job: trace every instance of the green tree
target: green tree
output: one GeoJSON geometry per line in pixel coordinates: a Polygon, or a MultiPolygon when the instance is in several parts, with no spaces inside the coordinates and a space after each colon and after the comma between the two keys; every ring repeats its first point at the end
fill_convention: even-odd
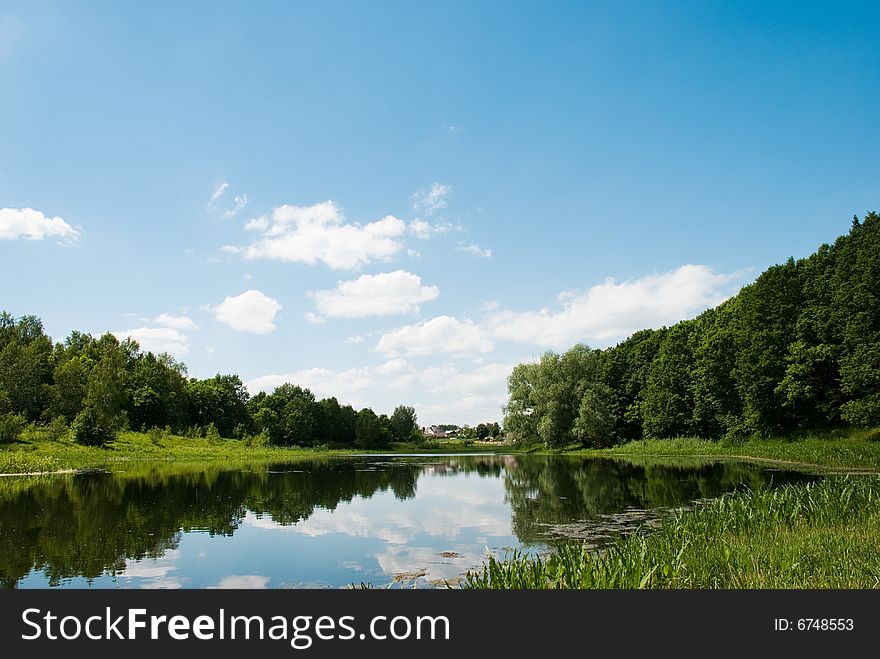
{"type": "Polygon", "coordinates": [[[119,343],[117,339],[108,333],[99,339],[100,357],[90,373],[86,396],[82,410],[75,419],[73,425],[74,438],[78,443],[90,445],[103,445],[113,440],[126,421],[124,410],[127,398],[125,384],[129,344],[119,343]]]}
{"type": "Polygon", "coordinates": [[[88,359],[82,356],[74,356],[56,365],[53,372],[53,383],[50,388],[50,404],[51,416],[63,416],[70,424],[78,413],[82,410],[88,389],[89,372],[91,367],[88,359]]]}
{"type": "Polygon", "coordinates": [[[584,444],[596,448],[604,448],[610,446],[613,441],[614,416],[611,410],[612,400],[612,390],[602,382],[597,382],[585,391],[582,398],[574,428],[574,436],[584,444]]]}
{"type": "Polygon", "coordinates": [[[679,323],[671,328],[663,339],[658,354],[651,367],[642,404],[643,423],[645,436],[651,438],[660,438],[691,435],[694,429],[692,423],[694,407],[691,379],[691,372],[693,368],[693,354],[689,343],[695,324],[691,321],[679,323]]]}
{"type": "Polygon", "coordinates": [[[410,406],[399,405],[394,410],[390,419],[392,433],[394,441],[403,442],[412,440],[414,431],[418,430],[418,424],[416,412],[414,408],[410,406]]]}
{"type": "Polygon", "coordinates": [[[190,379],[185,386],[190,408],[190,424],[206,427],[213,422],[223,437],[231,437],[237,425],[250,423],[248,404],[249,395],[239,376],[232,374],[224,375],[219,374],[204,380],[190,379]]]}
{"type": "Polygon", "coordinates": [[[378,446],[382,443],[382,427],[376,414],[370,408],[364,408],[357,414],[356,423],[356,430],[355,445],[359,448],[366,449],[378,446]]]}

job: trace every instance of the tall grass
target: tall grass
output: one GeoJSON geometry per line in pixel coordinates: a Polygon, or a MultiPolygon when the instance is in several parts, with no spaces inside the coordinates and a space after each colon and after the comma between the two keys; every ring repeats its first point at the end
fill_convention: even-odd
{"type": "Polygon", "coordinates": [[[765,460],[843,470],[880,470],[880,442],[875,439],[879,431],[851,428],[828,431],[824,433],[765,439],[751,439],[747,441],[712,441],[696,438],[680,438],[661,440],[639,440],[608,449],[596,450],[576,450],[576,454],[603,456],[613,455],[630,456],[665,456],[669,457],[688,456],[717,456],[765,460]]]}
{"type": "Polygon", "coordinates": [[[546,558],[530,558],[516,553],[503,561],[490,557],[482,569],[468,574],[463,584],[465,588],[548,589],[567,588],[876,588],[880,583],[880,478],[829,478],[816,483],[792,485],[783,488],[722,496],[699,509],[680,513],[665,521],[655,533],[635,533],[612,544],[601,554],[576,545],[564,546],[546,558]]]}

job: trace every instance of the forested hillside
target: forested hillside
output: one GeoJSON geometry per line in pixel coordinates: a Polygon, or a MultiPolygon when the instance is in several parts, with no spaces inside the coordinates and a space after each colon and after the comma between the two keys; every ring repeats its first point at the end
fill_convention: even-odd
{"type": "Polygon", "coordinates": [[[861,221],[854,217],[850,232],[806,258],[771,267],[736,295],[715,308],[667,328],[639,331],[618,345],[604,350],[592,350],[580,343],[564,354],[546,353],[539,362],[516,365],[509,378],[505,430],[516,441],[542,441],[550,447],[579,441],[595,448],[642,438],[767,436],[846,425],[866,427],[880,425],[880,217],[872,211],[861,221]]]}

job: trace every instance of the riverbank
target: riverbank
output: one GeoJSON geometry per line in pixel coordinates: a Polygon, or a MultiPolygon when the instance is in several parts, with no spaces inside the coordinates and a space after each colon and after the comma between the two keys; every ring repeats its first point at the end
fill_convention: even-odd
{"type": "Polygon", "coordinates": [[[682,512],[662,523],[659,529],[646,534],[637,533],[616,541],[600,555],[575,545],[564,546],[543,560],[516,556],[503,560],[490,559],[481,570],[469,573],[462,587],[476,589],[661,588],[877,588],[880,584],[880,555],[875,551],[880,539],[880,476],[847,478],[831,477],[815,483],[791,485],[778,489],[726,495],[695,510],[682,512]]]}
{"type": "Polygon", "coordinates": [[[0,475],[63,473],[70,470],[101,469],[117,470],[122,466],[133,462],[190,463],[267,463],[308,458],[353,455],[368,453],[471,453],[494,452],[499,449],[481,444],[454,442],[415,444],[398,444],[391,447],[379,447],[373,450],[261,446],[234,439],[213,440],[188,438],[167,434],[157,438],[147,433],[123,432],[108,446],[103,448],[80,446],[65,438],[51,440],[37,431],[25,434],[21,440],[7,444],[0,444],[0,475]]]}
{"type": "Polygon", "coordinates": [[[590,457],[691,458],[723,458],[775,463],[785,467],[850,472],[880,472],[880,430],[845,429],[826,433],[790,438],[756,439],[738,442],[711,441],[695,438],[684,438],[664,440],[641,440],[606,449],[584,449],[580,447],[570,447],[555,451],[538,448],[529,449],[528,452],[579,455],[590,457]]]}

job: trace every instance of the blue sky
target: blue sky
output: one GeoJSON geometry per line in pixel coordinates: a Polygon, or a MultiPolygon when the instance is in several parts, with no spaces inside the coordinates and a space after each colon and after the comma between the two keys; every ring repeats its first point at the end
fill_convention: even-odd
{"type": "Polygon", "coordinates": [[[388,412],[398,403],[414,404],[423,423],[499,420],[510,366],[580,342],[609,346],[638,328],[670,324],[718,303],[773,263],[806,255],[848,229],[851,216],[880,208],[880,50],[874,28],[880,19],[877,3],[726,3],[278,2],[98,3],[4,2],[0,8],[0,305],[15,315],[38,314],[52,337],[61,340],[73,329],[134,335],[145,348],[172,351],[196,377],[238,372],[254,392],[290,380],[356,405],[388,412]]]}

